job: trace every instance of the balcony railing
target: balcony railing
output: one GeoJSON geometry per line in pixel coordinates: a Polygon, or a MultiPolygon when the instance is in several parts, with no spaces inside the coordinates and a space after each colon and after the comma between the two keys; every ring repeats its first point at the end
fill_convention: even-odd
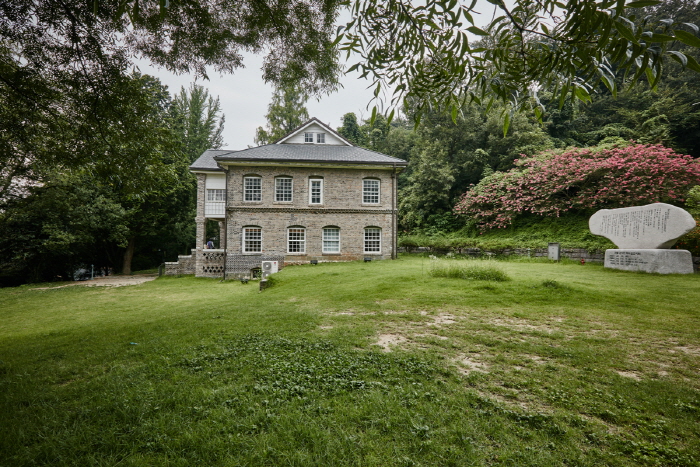
{"type": "Polygon", "coordinates": [[[221,201],[206,201],[205,204],[205,217],[224,217],[225,209],[225,202],[221,201]]]}

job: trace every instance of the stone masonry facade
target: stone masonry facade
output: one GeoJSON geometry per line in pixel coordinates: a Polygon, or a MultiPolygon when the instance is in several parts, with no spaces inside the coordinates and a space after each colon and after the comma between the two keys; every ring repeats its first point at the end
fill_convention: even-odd
{"type": "MultiPolygon", "coordinates": [[[[199,277],[223,277],[226,263],[226,278],[249,278],[262,261],[279,261],[280,266],[307,263],[313,260],[321,262],[370,259],[375,260],[395,258],[396,188],[396,172],[389,168],[360,167],[356,168],[322,167],[304,167],[251,165],[242,167],[230,167],[226,174],[226,214],[221,223],[220,250],[204,250],[206,221],[204,208],[206,196],[206,173],[197,173],[197,246],[192,251],[195,275],[199,277]],[[243,252],[243,230],[248,227],[261,229],[261,251],[254,253],[243,252]],[[323,253],[323,228],[338,228],[340,252],[336,253],[323,253]],[[261,201],[246,201],[244,195],[244,181],[245,177],[259,177],[261,184],[261,201]],[[275,201],[275,180],[279,177],[290,178],[292,182],[292,201],[275,201]],[[363,182],[366,178],[379,181],[379,203],[363,203],[363,182]],[[304,229],[304,253],[289,253],[289,228],[304,229]],[[380,252],[367,252],[364,248],[366,227],[380,232],[380,252]],[[323,180],[323,204],[310,204],[309,179],[323,180]]],[[[169,263],[166,267],[166,274],[182,274],[192,269],[169,263]]]]}

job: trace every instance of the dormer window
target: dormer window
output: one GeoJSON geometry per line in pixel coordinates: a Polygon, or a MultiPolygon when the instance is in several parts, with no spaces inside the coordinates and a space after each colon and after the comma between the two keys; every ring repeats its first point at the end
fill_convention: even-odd
{"type": "Polygon", "coordinates": [[[304,142],[306,143],[325,144],[325,133],[304,132],[304,142]]]}

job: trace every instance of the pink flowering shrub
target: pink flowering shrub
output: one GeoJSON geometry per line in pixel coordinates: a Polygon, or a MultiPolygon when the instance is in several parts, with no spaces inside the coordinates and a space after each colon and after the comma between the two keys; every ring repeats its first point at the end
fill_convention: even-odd
{"type": "Polygon", "coordinates": [[[678,205],[684,203],[684,194],[694,185],[700,184],[700,162],[659,145],[646,145],[632,144],[626,147],[573,149],[545,152],[535,156],[514,161],[517,167],[505,173],[497,172],[487,177],[464,194],[454,209],[455,213],[471,216],[482,229],[501,228],[510,225],[517,216],[527,214],[557,217],[568,212],[590,212],[603,208],[613,208],[661,202],[678,205]]]}

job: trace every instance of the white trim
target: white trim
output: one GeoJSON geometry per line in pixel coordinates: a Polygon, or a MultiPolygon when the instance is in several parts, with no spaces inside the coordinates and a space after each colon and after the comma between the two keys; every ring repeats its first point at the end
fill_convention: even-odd
{"type": "MultiPolygon", "coordinates": [[[[242,240],[241,249],[242,253],[247,254],[258,254],[262,253],[262,240],[263,242],[262,233],[262,227],[254,226],[243,227],[241,234],[241,242],[242,240]],[[246,248],[246,235],[248,231],[253,229],[258,230],[260,235],[259,236],[259,240],[260,248],[259,250],[249,251],[246,248]]],[[[256,240],[255,238],[250,241],[256,240]]]]}
{"type": "MultiPolygon", "coordinates": [[[[381,180],[376,178],[363,178],[362,183],[362,196],[361,203],[365,205],[381,205],[381,180]],[[375,202],[365,200],[366,189],[365,184],[367,182],[376,182],[377,186],[376,185],[377,193],[376,191],[377,201],[375,202]]],[[[368,195],[373,197],[374,193],[370,191],[368,195]]]]}
{"type": "Polygon", "coordinates": [[[322,254],[340,254],[341,250],[341,229],[338,227],[324,227],[322,230],[322,254]],[[330,251],[326,250],[325,245],[326,247],[326,241],[332,242],[337,240],[326,240],[326,230],[333,230],[337,231],[337,238],[338,246],[336,251],[330,251]]]}
{"type": "MultiPolygon", "coordinates": [[[[262,177],[258,176],[243,176],[243,202],[262,202],[262,177]],[[248,194],[247,192],[246,181],[249,180],[259,180],[259,199],[247,199],[248,194]]],[[[250,193],[254,195],[254,192],[250,193]]]]}
{"type": "Polygon", "coordinates": [[[382,254],[382,229],[377,227],[365,227],[363,231],[363,254],[382,254]],[[378,239],[371,239],[368,241],[373,242],[377,241],[379,242],[378,246],[378,250],[367,250],[367,244],[368,240],[367,237],[368,231],[373,231],[372,234],[378,233],[378,239]]]}
{"type": "Polygon", "coordinates": [[[347,146],[353,146],[353,144],[351,143],[338,133],[330,127],[319,120],[317,118],[313,117],[299,128],[293,132],[284,137],[275,144],[281,144],[290,138],[294,136],[303,132],[307,128],[311,125],[315,123],[322,127],[327,132],[332,134],[347,146]]]}
{"type": "Polygon", "coordinates": [[[308,181],[308,191],[309,197],[308,201],[309,205],[324,205],[324,179],[319,177],[310,177],[308,181]],[[312,186],[312,182],[320,182],[320,202],[314,203],[312,199],[313,193],[312,186]]]}
{"type": "Polygon", "coordinates": [[[282,202],[285,203],[289,203],[293,202],[293,177],[284,175],[282,176],[278,176],[274,178],[274,202],[278,203],[282,202]],[[277,182],[283,180],[289,180],[289,189],[288,196],[289,194],[289,199],[278,199],[279,195],[283,195],[287,194],[284,190],[284,187],[279,187],[277,182]]]}
{"type": "Polygon", "coordinates": [[[306,250],[305,248],[306,244],[306,227],[288,227],[287,230],[287,254],[296,255],[306,255],[306,250]],[[291,251],[290,247],[292,242],[298,243],[300,250],[298,251],[291,251]],[[291,235],[292,231],[297,231],[296,234],[301,234],[301,236],[292,241],[291,235]]]}

